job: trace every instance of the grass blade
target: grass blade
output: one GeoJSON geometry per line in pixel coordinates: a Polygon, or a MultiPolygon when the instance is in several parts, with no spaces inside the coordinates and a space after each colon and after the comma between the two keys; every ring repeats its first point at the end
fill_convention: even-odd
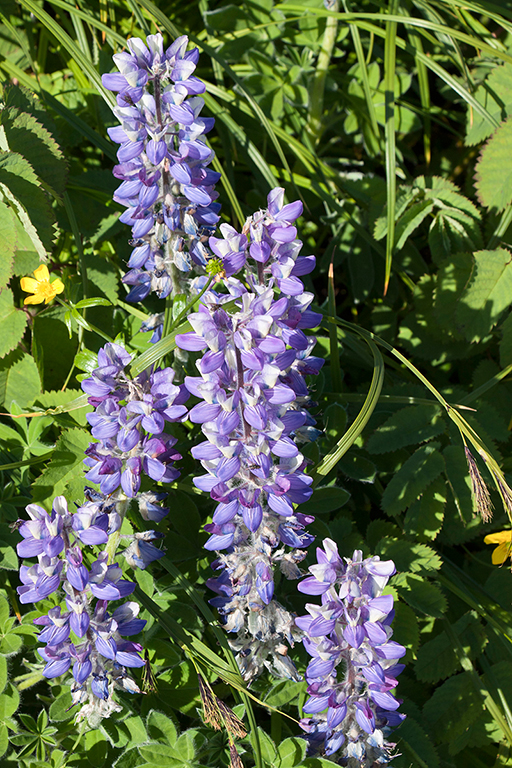
{"type": "MultiPolygon", "coordinates": [[[[395,84],[397,23],[389,20],[386,24],[384,63],[385,109],[385,159],[387,203],[387,225],[385,267],[384,296],[387,292],[391,273],[392,259],[394,247],[395,222],[396,184],[396,144],[395,121],[395,84]]],[[[390,0],[390,13],[395,14],[398,0],[390,0]]]]}

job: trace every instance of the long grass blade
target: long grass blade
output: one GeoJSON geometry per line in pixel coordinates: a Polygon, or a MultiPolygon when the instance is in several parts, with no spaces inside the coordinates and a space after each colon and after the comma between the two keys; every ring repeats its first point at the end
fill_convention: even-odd
{"type": "MultiPolygon", "coordinates": [[[[387,210],[387,223],[384,288],[384,296],[387,292],[391,273],[392,259],[394,247],[396,190],[396,145],[395,122],[395,83],[397,23],[393,21],[386,21],[384,64],[385,112],[385,155],[387,210]]],[[[390,14],[396,13],[398,0],[390,0],[390,14]]]]}

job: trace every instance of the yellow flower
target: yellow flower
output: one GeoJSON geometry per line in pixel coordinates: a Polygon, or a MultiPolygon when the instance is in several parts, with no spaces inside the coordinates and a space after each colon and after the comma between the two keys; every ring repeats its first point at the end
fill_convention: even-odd
{"type": "Polygon", "coordinates": [[[484,539],[484,543],[489,544],[498,544],[499,546],[492,552],[492,560],[493,564],[502,564],[506,561],[508,557],[512,557],[512,530],[505,531],[499,532],[487,535],[484,539]]]}
{"type": "Polygon", "coordinates": [[[58,294],[64,292],[64,285],[58,277],[50,284],[50,275],[47,266],[42,263],[34,272],[34,278],[28,277],[23,277],[20,282],[21,290],[35,295],[24,298],[24,304],[39,304],[44,301],[46,305],[58,294]]]}

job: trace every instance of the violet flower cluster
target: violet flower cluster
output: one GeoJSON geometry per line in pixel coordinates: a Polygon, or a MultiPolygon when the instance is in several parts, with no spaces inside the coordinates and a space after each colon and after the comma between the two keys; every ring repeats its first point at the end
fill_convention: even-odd
{"type": "Polygon", "coordinates": [[[181,421],[188,411],[183,404],[189,397],[185,387],[173,385],[174,371],[170,368],[156,370],[150,374],[144,372],[132,380],[125,371],[132,359],[123,347],[114,343],[108,343],[99,351],[98,358],[99,365],[81,385],[95,411],[86,416],[92,428],[92,436],[99,442],[91,443],[86,452],[85,464],[90,468],[85,477],[90,481],[99,484],[102,493],[109,494],[121,487],[127,497],[134,498],[140,490],[142,472],[155,481],[169,483],[177,479],[181,473],[172,464],[182,456],[173,449],[177,439],[164,432],[165,422],[181,421]]]}
{"type": "MultiPolygon", "coordinates": [[[[30,520],[21,522],[19,531],[24,540],[16,547],[20,558],[37,558],[37,564],[21,565],[20,576],[22,583],[17,589],[21,604],[37,603],[52,596],[56,604],[34,622],[42,628],[39,639],[46,646],[37,650],[45,663],[42,675],[51,679],[64,674],[72,667],[71,695],[73,705],[82,705],[78,718],[87,718],[93,727],[102,718],[121,708],[112,695],[115,688],[134,693],[141,691],[129,673],[129,669],[145,665],[140,655],[141,645],[125,638],[138,634],[147,622],[137,618],[140,605],[131,601],[123,603],[112,609],[109,604],[129,596],[135,588],[135,583],[125,579],[117,562],[113,562],[109,552],[121,537],[119,533],[122,521],[119,509],[127,502],[92,492],[97,501],[88,501],[71,514],[64,496],[55,497],[51,514],[35,503],[26,507],[30,520]],[[104,545],[104,549],[95,555],[90,548],[104,545]],[[65,605],[59,604],[63,596],[65,605]]],[[[160,535],[148,530],[142,534],[122,535],[131,542],[125,551],[127,562],[136,567],[140,543],[145,545],[142,567],[164,554],[149,542],[160,535]]]]}
{"type": "Polygon", "coordinates": [[[205,144],[204,136],[214,126],[214,119],[199,116],[205,103],[199,94],[205,92],[205,85],[193,75],[199,58],[198,49],[187,51],[188,37],[180,37],[164,52],[162,35],[148,35],[146,42],[138,38],[130,38],[127,42],[128,50],[112,57],[120,73],[103,74],[102,81],[106,88],[117,93],[117,107],[113,110],[120,122],[119,126],[108,129],[109,137],[120,145],[118,153],[119,164],[114,168],[114,175],[122,181],[113,198],[127,208],[119,219],[132,227],[132,252],[128,265],[130,269],[122,280],[132,287],[127,298],[130,302],[142,301],[152,290],[163,299],[172,292],[180,293],[184,275],[195,266],[204,266],[210,255],[205,245],[208,237],[214,231],[219,218],[220,205],[215,202],[218,195],[214,188],[221,174],[208,169],[215,153],[205,144]]]}
{"type": "Polygon", "coordinates": [[[297,626],[305,632],[303,643],[311,659],[306,672],[309,698],[303,708],[304,713],[311,716],[300,721],[310,745],[310,753],[341,757],[341,764],[353,768],[368,768],[389,763],[395,745],[386,741],[390,728],[399,724],[405,717],[397,712],[400,703],[391,692],[397,685],[397,677],[405,666],[396,662],[405,654],[405,648],[392,640],[393,596],[382,594],[389,577],[395,573],[393,561],[381,561],[377,556],[362,560],[362,551],[355,551],[352,559],[340,559],[335,541],[324,539],[324,549],[317,548],[317,563],[309,568],[310,575],[298,584],[298,590],[309,595],[321,595],[321,605],[314,603],[306,605],[308,615],[296,619],[297,626]]]}
{"type": "Polygon", "coordinates": [[[200,377],[185,377],[185,387],[201,401],[189,411],[189,420],[201,425],[206,440],[192,449],[192,455],[200,461],[207,474],[193,479],[196,487],[208,492],[218,504],[206,530],[211,534],[205,546],[220,553],[212,567],[220,573],[207,584],[219,595],[211,601],[223,617],[227,631],[236,635],[230,642],[245,680],[251,680],[267,667],[276,675],[300,679],[287,650],[299,636],[291,615],[273,598],[275,565],[289,579],[301,576],[298,566],[313,538],[304,528],[315,519],[293,508],[310,498],[312,478],[305,474],[306,462],[295,441],[306,436],[316,423],[307,411],[310,401],[304,375],[318,373],[324,360],[310,355],[316,339],[306,336],[303,329],[317,325],[321,317],[308,308],[314,296],[306,292],[298,276],[311,271],[315,258],[299,256],[301,245],[293,222],[303,211],[301,202],[283,205],[284,190],[276,189],[268,196],[268,208],[248,219],[241,234],[225,223],[220,226],[224,239],[211,237],[210,245],[223,266],[227,294],[210,290],[202,296],[200,310],[187,318],[195,331],[175,336],[177,345],[187,351],[206,351],[197,364],[200,377]],[[244,266],[244,283],[233,277],[244,266]],[[235,308],[227,311],[223,305],[234,300],[235,308]],[[287,293],[276,299],[274,291],[287,293]]]}

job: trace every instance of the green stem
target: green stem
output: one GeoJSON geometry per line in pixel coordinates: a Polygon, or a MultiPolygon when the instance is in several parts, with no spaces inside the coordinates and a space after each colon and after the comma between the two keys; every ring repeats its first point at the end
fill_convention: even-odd
{"type": "Polygon", "coordinates": [[[53,454],[53,450],[37,457],[16,462],[0,465],[0,471],[12,470],[34,464],[43,462],[51,458],[53,454]]]}
{"type": "Polygon", "coordinates": [[[187,304],[178,316],[173,320],[171,325],[169,329],[169,334],[179,325],[181,321],[189,312],[204,294],[210,287],[214,279],[215,278],[211,277],[200,292],[193,297],[191,301],[187,304]]]}
{"type": "MultiPolygon", "coordinates": [[[[325,86],[326,77],[335,45],[336,41],[338,25],[338,19],[332,15],[327,18],[326,26],[318,59],[310,95],[310,106],[307,130],[314,142],[318,142],[323,131],[322,120],[325,86]]],[[[339,9],[339,0],[334,0],[332,8],[333,13],[338,13],[339,9]]]]}
{"type": "MultiPolygon", "coordinates": [[[[84,319],[84,323],[85,321],[87,325],[86,331],[94,332],[97,334],[109,343],[113,343],[114,340],[111,337],[96,326],[89,322],[84,319]]],[[[58,303],[72,313],[72,307],[58,296],[54,297],[58,303]]],[[[80,330],[83,326],[77,323],[79,328],[79,333],[80,335],[80,330]]],[[[85,314],[85,307],[84,309],[84,316],[85,314]]]]}
{"type": "MultiPolygon", "coordinates": [[[[63,199],[64,205],[70,224],[78,254],[82,284],[83,299],[88,298],[88,286],[87,269],[85,263],[85,256],[82,244],[82,241],[75,214],[68,193],[64,191],[63,199]]],[[[78,334],[80,346],[83,347],[83,328],[79,327],[78,334]]],[[[83,319],[86,320],[86,310],[84,307],[83,314],[83,319]]]]}

